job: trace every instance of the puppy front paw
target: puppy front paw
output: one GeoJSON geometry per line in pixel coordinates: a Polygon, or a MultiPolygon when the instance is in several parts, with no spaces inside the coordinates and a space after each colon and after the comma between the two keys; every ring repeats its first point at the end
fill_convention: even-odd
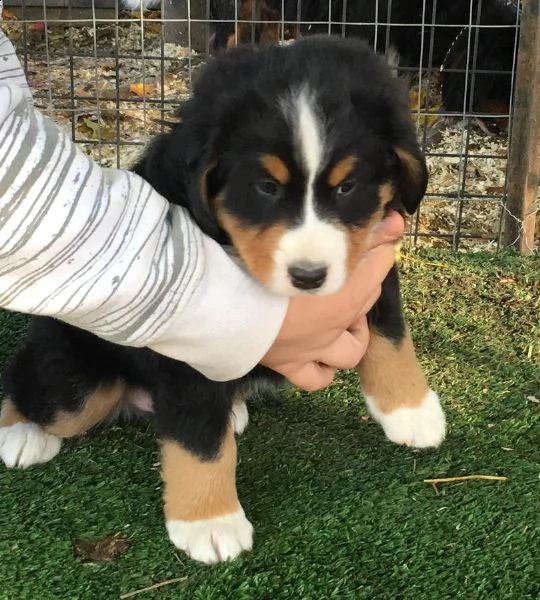
{"type": "Polygon", "coordinates": [[[49,461],[57,455],[61,446],[61,441],[59,437],[46,433],[39,425],[32,423],[18,423],[10,426],[0,427],[0,458],[9,469],[14,467],[25,468],[38,463],[44,463],[49,461]]]}
{"type": "Polygon", "coordinates": [[[253,542],[253,527],[245,516],[243,508],[234,513],[208,519],[192,521],[176,520],[169,520],[166,524],[169,537],[174,545],[185,552],[190,558],[204,563],[211,564],[233,559],[245,551],[251,550],[253,542]]]}
{"type": "Polygon", "coordinates": [[[379,410],[375,399],[367,397],[366,402],[370,413],[381,425],[387,438],[394,443],[420,448],[435,447],[439,446],[445,438],[446,430],[446,420],[438,396],[433,390],[429,390],[428,394],[418,406],[412,407],[402,407],[388,413],[384,413],[379,410]]]}

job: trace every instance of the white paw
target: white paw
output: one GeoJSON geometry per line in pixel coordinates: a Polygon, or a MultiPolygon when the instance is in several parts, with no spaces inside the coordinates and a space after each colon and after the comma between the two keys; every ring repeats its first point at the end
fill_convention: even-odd
{"type": "Polygon", "coordinates": [[[245,516],[244,511],[241,509],[234,513],[205,520],[192,521],[172,520],[166,523],[170,540],[178,548],[186,552],[188,556],[195,560],[210,564],[236,558],[243,550],[251,550],[253,541],[253,527],[245,516]]]}
{"type": "Polygon", "coordinates": [[[437,395],[434,391],[430,390],[421,404],[413,408],[399,408],[389,413],[383,413],[377,409],[373,398],[366,398],[368,408],[373,417],[380,423],[388,439],[396,443],[418,448],[435,447],[439,446],[445,437],[446,429],[446,420],[437,395]]]}
{"type": "Polygon", "coordinates": [[[234,432],[239,435],[243,433],[248,424],[249,418],[248,410],[245,402],[234,402],[232,409],[231,416],[234,432]]]}
{"type": "Polygon", "coordinates": [[[61,440],[57,437],[47,433],[39,426],[33,423],[20,423],[5,427],[0,427],[0,457],[8,468],[18,467],[25,468],[38,463],[44,463],[49,461],[58,454],[61,446],[61,440]]]}

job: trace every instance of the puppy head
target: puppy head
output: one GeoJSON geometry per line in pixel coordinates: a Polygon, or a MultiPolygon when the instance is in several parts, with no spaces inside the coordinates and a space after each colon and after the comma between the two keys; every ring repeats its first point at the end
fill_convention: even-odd
{"type": "Polygon", "coordinates": [[[323,295],[335,293],[342,286],[369,246],[370,238],[390,207],[414,213],[426,189],[427,171],[410,118],[407,93],[399,81],[390,75],[383,61],[360,41],[312,37],[284,47],[240,48],[227,51],[209,65],[195,85],[194,96],[182,112],[183,126],[187,130],[186,153],[191,181],[188,205],[203,229],[221,242],[231,244],[249,273],[274,292],[288,296],[306,293],[323,295]]]}

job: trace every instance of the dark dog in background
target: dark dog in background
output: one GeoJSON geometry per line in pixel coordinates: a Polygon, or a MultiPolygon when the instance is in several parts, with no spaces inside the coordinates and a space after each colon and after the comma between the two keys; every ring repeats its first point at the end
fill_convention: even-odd
{"type": "MultiPolygon", "coordinates": [[[[363,41],[324,37],[310,37],[287,46],[243,46],[223,52],[202,69],[191,98],[180,111],[181,121],[154,141],[134,169],[172,203],[185,206],[205,233],[233,251],[248,273],[278,295],[331,294],[341,288],[368,248],[370,238],[389,209],[413,213],[424,195],[428,174],[410,117],[406,87],[363,41]]],[[[195,559],[211,563],[232,558],[252,547],[252,528],[238,500],[235,483],[237,434],[247,425],[246,396],[261,382],[282,385],[279,375],[260,366],[238,381],[212,382],[183,362],[177,362],[149,350],[120,347],[50,318],[34,318],[25,343],[6,369],[0,425],[0,456],[8,467],[25,467],[52,459],[60,449],[61,439],[78,435],[107,418],[134,407],[151,411],[160,440],[165,515],[170,541],[195,559]]],[[[397,271],[394,267],[383,283],[381,296],[368,316],[371,342],[357,370],[369,409],[391,441],[420,448],[440,445],[445,435],[445,418],[436,393],[430,389],[418,361],[402,311],[397,271]]]]}
{"type": "MultiPolygon", "coordinates": [[[[443,107],[447,111],[460,113],[464,111],[490,115],[508,115],[511,100],[512,76],[516,48],[519,0],[379,0],[287,0],[283,2],[284,12],[282,16],[282,0],[217,0],[212,0],[212,19],[235,20],[235,15],[240,22],[236,29],[234,23],[217,23],[213,45],[214,52],[232,45],[244,43],[266,44],[318,33],[326,33],[366,39],[380,53],[386,54],[393,65],[409,70],[426,69],[442,70],[441,85],[443,107]]],[[[505,128],[505,121],[495,117],[486,122],[505,128]]]]}

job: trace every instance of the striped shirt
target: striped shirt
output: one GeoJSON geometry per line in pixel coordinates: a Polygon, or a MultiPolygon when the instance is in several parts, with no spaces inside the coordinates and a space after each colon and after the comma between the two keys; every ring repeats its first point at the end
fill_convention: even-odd
{"type": "Polygon", "coordinates": [[[244,273],[213,240],[203,235],[182,207],[170,206],[146,181],[129,171],[103,169],[83,153],[62,129],[34,108],[26,79],[11,43],[0,31],[0,306],[13,311],[53,316],[116,343],[150,348],[188,363],[217,381],[241,376],[259,362],[276,337],[285,315],[287,300],[270,294],[244,273]]]}

